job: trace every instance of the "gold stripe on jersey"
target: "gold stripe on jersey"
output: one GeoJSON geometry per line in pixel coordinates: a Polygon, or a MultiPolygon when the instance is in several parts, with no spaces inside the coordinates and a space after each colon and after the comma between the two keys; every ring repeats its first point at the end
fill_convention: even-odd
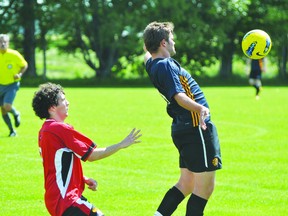
{"type": "Polygon", "coordinates": [[[263,71],[264,67],[263,63],[263,59],[259,59],[258,62],[259,60],[259,66],[261,71],[263,71]]]}
{"type": "MultiPolygon", "coordinates": [[[[194,95],[192,93],[190,87],[188,83],[188,79],[187,78],[183,76],[179,76],[181,84],[185,91],[186,95],[194,101],[195,101],[194,95]]],[[[200,115],[199,114],[195,112],[191,112],[192,122],[194,127],[198,126],[199,124],[200,115]]]]}

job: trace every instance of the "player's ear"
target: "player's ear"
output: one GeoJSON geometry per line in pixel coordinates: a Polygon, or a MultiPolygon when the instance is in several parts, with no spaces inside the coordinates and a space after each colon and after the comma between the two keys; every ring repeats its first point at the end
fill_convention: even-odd
{"type": "Polygon", "coordinates": [[[164,38],[160,43],[160,46],[164,46],[165,47],[167,42],[164,38]]]}
{"type": "Polygon", "coordinates": [[[55,112],[56,106],[51,106],[48,110],[48,112],[50,115],[55,112]]]}

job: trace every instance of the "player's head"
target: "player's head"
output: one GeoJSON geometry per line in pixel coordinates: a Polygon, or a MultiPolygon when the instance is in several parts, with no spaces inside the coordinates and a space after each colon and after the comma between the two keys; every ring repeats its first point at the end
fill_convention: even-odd
{"type": "Polygon", "coordinates": [[[65,95],[63,88],[59,85],[51,83],[44,83],[46,84],[42,84],[39,86],[39,90],[34,93],[34,96],[32,102],[32,106],[35,113],[40,119],[45,119],[50,118],[50,116],[49,109],[54,106],[58,106],[61,95],[65,95]]]}
{"type": "Polygon", "coordinates": [[[171,22],[153,22],[149,24],[148,24],[144,31],[143,36],[145,46],[148,52],[149,51],[152,55],[152,53],[156,53],[161,45],[161,43],[165,44],[166,43],[168,44],[167,49],[170,54],[170,55],[174,55],[175,53],[173,32],[174,28],[174,24],[171,22]]]}
{"type": "Polygon", "coordinates": [[[6,51],[8,49],[9,43],[9,36],[6,34],[0,34],[0,51],[6,51]]]}

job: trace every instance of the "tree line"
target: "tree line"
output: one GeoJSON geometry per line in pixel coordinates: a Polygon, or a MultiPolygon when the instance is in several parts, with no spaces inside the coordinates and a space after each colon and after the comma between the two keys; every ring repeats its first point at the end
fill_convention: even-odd
{"type": "Polygon", "coordinates": [[[279,78],[287,78],[288,23],[288,7],[287,0],[180,0],[176,1],[166,0],[149,0],[145,1],[133,0],[12,0],[2,0],[0,4],[0,17],[1,33],[8,33],[11,37],[13,43],[19,50],[23,49],[23,54],[29,65],[27,76],[37,78],[35,53],[37,48],[42,51],[44,59],[44,77],[46,69],[46,51],[53,46],[66,53],[81,52],[86,63],[95,73],[96,78],[110,77],[113,70],[117,71],[125,68],[128,62],[139,76],[144,72],[143,63],[139,57],[143,54],[142,32],[147,24],[153,21],[171,21],[175,24],[176,42],[177,53],[181,54],[178,60],[193,73],[202,71],[203,66],[208,66],[218,61],[220,65],[218,74],[222,79],[232,76],[233,58],[243,58],[241,47],[241,41],[245,33],[253,29],[261,29],[267,32],[272,40],[272,49],[268,56],[278,67],[279,78]],[[126,64],[122,64],[124,59],[126,64]]]}

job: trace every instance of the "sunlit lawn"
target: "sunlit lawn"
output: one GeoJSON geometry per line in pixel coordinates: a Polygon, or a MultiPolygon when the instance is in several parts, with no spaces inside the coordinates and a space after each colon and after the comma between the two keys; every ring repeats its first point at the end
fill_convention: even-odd
{"type": "MultiPolygon", "coordinates": [[[[165,111],[165,102],[153,88],[65,88],[67,98],[70,102],[69,116],[66,121],[93,139],[100,147],[116,143],[126,136],[133,127],[141,128],[143,134],[142,143],[121,151],[109,158],[93,163],[82,163],[85,175],[95,178],[99,184],[98,192],[93,192],[87,189],[84,194],[90,201],[98,207],[108,216],[144,216],[153,215],[164,194],[178,179],[178,157],[170,137],[170,120],[165,111]]],[[[217,173],[216,188],[206,208],[205,216],[253,216],[257,215],[266,216],[288,216],[288,201],[287,197],[288,185],[287,158],[288,141],[287,130],[288,104],[287,99],[288,87],[264,87],[260,100],[256,101],[254,97],[254,90],[250,87],[207,87],[203,89],[209,102],[213,120],[217,126],[222,148],[223,169],[217,173]]],[[[20,88],[14,105],[22,112],[22,125],[17,129],[18,137],[14,138],[7,138],[8,130],[2,121],[0,121],[0,150],[1,158],[0,169],[1,173],[0,184],[0,215],[11,216],[18,215],[31,216],[48,215],[43,200],[43,171],[37,145],[37,133],[43,121],[35,117],[31,107],[31,101],[35,88],[20,88]]],[[[179,216],[185,215],[186,199],[178,208],[174,215],[179,216]]]]}

